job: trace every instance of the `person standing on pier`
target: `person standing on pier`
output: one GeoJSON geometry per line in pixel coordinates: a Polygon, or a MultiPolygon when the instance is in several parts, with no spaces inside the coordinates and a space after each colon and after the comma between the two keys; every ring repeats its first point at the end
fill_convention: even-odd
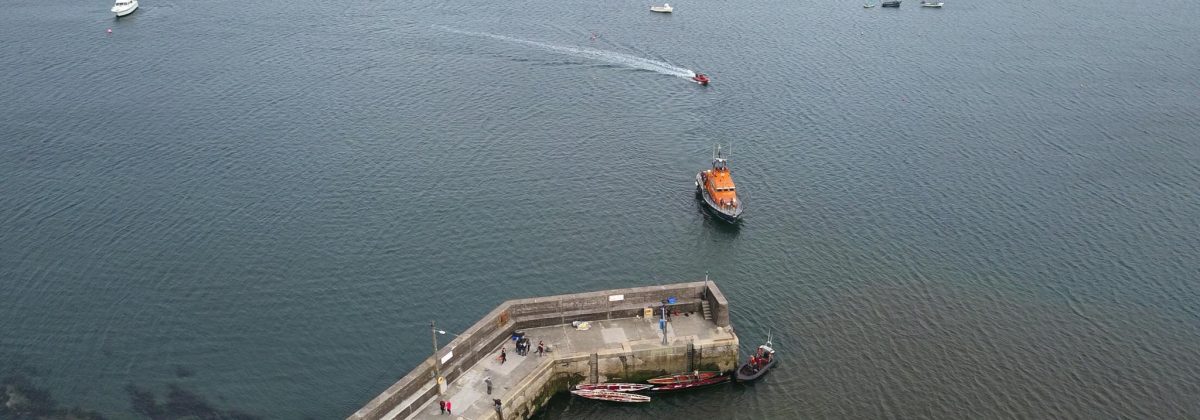
{"type": "Polygon", "coordinates": [[[446,413],[450,415],[454,415],[452,413],[452,408],[451,401],[447,400],[445,403],[446,413]]]}
{"type": "Polygon", "coordinates": [[[544,355],[544,344],[540,339],[539,341],[537,351],[539,357],[544,355]]]}
{"type": "Polygon", "coordinates": [[[444,400],[440,400],[439,403],[440,412],[443,416],[446,412],[446,401],[444,400]]]}
{"type": "Polygon", "coordinates": [[[505,348],[501,348],[500,355],[500,363],[503,364],[505,363],[506,359],[506,353],[504,349],[505,348]]]}
{"type": "Polygon", "coordinates": [[[490,376],[485,378],[486,390],[487,394],[491,396],[493,384],[490,376]]]}

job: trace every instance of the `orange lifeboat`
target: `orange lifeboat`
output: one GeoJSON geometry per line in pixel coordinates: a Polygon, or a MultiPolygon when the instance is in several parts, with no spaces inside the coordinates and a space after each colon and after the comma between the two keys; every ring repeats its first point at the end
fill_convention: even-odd
{"type": "Polygon", "coordinates": [[[722,219],[732,223],[740,220],[743,210],[743,206],[737,195],[736,187],[733,181],[728,164],[728,158],[719,145],[715,148],[710,169],[702,171],[697,174],[695,183],[698,195],[702,198],[709,209],[722,219]]]}

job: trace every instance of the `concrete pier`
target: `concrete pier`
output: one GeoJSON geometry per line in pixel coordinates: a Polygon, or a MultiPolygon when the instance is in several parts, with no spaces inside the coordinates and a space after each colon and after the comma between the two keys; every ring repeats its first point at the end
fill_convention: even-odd
{"type": "Polygon", "coordinates": [[[639,382],[663,374],[696,370],[734,370],[738,361],[738,339],[730,324],[728,301],[712,281],[621,289],[506,301],[348,418],[353,419],[410,419],[445,418],[439,411],[432,364],[437,361],[445,381],[443,399],[452,402],[454,418],[478,419],[527,419],[553,395],[581,382],[639,382]],[[534,347],[525,357],[517,354],[511,337],[514,331],[523,331],[534,347]],[[675,298],[675,303],[665,305],[671,316],[664,335],[658,320],[664,300],[675,298]],[[536,351],[539,340],[551,350],[540,357],[536,351]],[[587,321],[590,328],[581,331],[571,323],[587,321]],[[498,357],[501,347],[507,351],[507,361],[501,364],[498,357]],[[494,410],[493,399],[502,400],[502,413],[494,410]],[[485,380],[490,378],[494,387],[488,396],[485,380]],[[647,307],[654,312],[650,318],[645,317],[647,307]]]}

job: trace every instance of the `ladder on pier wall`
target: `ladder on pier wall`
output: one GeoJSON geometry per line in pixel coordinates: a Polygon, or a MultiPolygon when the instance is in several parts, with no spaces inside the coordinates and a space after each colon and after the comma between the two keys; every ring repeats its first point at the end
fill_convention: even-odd
{"type": "Polygon", "coordinates": [[[687,368],[684,372],[690,372],[696,369],[696,350],[693,342],[689,341],[687,345],[686,355],[687,357],[687,368]]]}
{"type": "Polygon", "coordinates": [[[593,352],[590,356],[589,363],[590,372],[589,373],[589,383],[598,383],[599,379],[598,370],[598,354],[593,352]]]}
{"type": "Polygon", "coordinates": [[[712,320],[711,309],[708,300],[702,300],[701,303],[702,314],[704,319],[710,321],[712,320]]]}

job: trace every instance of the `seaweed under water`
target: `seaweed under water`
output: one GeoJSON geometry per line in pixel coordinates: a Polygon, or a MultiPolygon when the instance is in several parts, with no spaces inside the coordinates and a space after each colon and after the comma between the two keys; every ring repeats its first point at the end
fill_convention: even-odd
{"type": "MultiPolygon", "coordinates": [[[[54,399],[49,390],[36,384],[37,370],[25,364],[15,364],[0,370],[0,419],[7,420],[108,420],[98,411],[86,410],[77,406],[63,407],[54,399]]],[[[262,417],[234,410],[219,409],[203,397],[176,384],[169,384],[161,402],[153,391],[130,384],[126,387],[133,413],[139,417],[154,420],[196,419],[201,420],[258,420],[262,417]]],[[[182,377],[191,376],[193,372],[185,369],[181,375],[181,368],[177,366],[176,375],[182,377]]],[[[123,414],[118,417],[129,417],[123,414]]]]}
{"type": "Polygon", "coordinates": [[[260,417],[235,410],[222,410],[215,407],[199,395],[174,384],[169,385],[164,401],[160,402],[153,392],[138,387],[132,384],[126,386],[134,412],[152,420],[166,420],[186,418],[222,420],[258,420],[260,417]]]}
{"type": "Polygon", "coordinates": [[[58,406],[57,402],[53,399],[49,391],[36,385],[31,378],[32,370],[18,369],[3,373],[0,379],[0,419],[29,420],[105,420],[104,416],[94,411],[90,411],[77,407],[64,408],[58,406]]]}

